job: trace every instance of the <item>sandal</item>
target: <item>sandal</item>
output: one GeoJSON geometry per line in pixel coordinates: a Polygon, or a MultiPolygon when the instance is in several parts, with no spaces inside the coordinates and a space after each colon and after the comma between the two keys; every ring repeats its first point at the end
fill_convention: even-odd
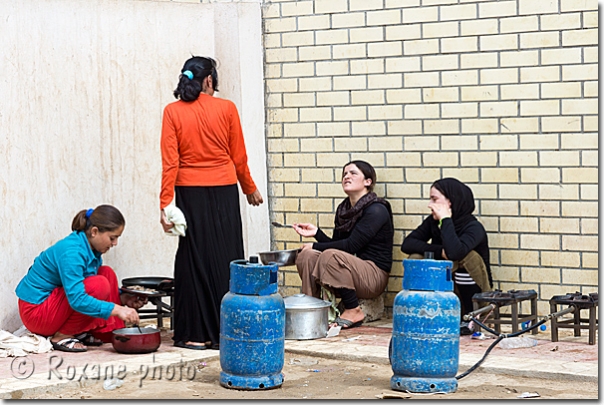
{"type": "Polygon", "coordinates": [[[96,338],[91,334],[86,332],[79,335],[76,335],[75,338],[87,346],[99,346],[103,345],[104,342],[101,340],[96,338]]]}
{"type": "Polygon", "coordinates": [[[336,325],[342,327],[342,329],[350,329],[356,327],[361,326],[363,322],[363,320],[357,321],[358,322],[353,322],[349,320],[338,317],[337,317],[334,322],[336,325]]]}
{"type": "Polygon", "coordinates": [[[214,343],[211,341],[207,341],[204,343],[207,349],[215,350],[219,350],[219,343],[214,343]]]}
{"type": "Polygon", "coordinates": [[[78,339],[74,338],[66,338],[57,342],[51,341],[52,346],[55,350],[67,352],[86,352],[88,348],[75,348],[74,346],[78,343],[82,343],[78,339]]]}

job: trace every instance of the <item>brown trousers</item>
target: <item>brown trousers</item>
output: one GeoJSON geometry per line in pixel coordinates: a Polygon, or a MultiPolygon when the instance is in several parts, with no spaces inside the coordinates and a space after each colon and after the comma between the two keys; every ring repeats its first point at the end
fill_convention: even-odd
{"type": "Polygon", "coordinates": [[[355,290],[357,297],[363,299],[375,298],[381,294],[387,286],[389,274],[378,267],[371,261],[367,261],[345,252],[335,249],[328,249],[323,252],[307,248],[299,253],[296,260],[296,266],[302,281],[302,293],[313,297],[321,298],[321,285],[331,290],[341,288],[355,290]]]}

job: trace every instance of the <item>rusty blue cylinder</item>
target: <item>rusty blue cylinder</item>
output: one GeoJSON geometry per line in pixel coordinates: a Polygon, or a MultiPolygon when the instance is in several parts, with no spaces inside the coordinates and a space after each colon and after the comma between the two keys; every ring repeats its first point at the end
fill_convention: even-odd
{"type": "Polygon", "coordinates": [[[221,300],[220,323],[220,358],[221,370],[219,382],[224,387],[243,390],[259,390],[280,387],[285,377],[281,371],[284,365],[285,309],[283,298],[277,292],[277,276],[278,266],[274,264],[264,265],[257,263],[257,258],[252,257],[249,262],[245,260],[236,260],[230,263],[230,290],[221,300]]]}
{"type": "Polygon", "coordinates": [[[395,390],[424,393],[437,392],[455,392],[457,388],[456,374],[458,370],[459,358],[459,345],[460,303],[458,297],[453,293],[452,262],[441,260],[422,260],[404,259],[403,264],[404,269],[403,288],[395,298],[393,308],[393,326],[390,359],[394,375],[391,379],[391,388],[395,390]]]}

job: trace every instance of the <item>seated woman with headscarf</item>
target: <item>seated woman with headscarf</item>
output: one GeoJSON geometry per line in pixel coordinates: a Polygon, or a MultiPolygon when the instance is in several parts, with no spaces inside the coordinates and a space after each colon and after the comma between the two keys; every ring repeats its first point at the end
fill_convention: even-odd
{"type": "Polygon", "coordinates": [[[377,197],[373,190],[376,180],[376,173],[372,165],[364,161],[356,160],[345,164],[342,173],[342,187],[347,196],[337,207],[333,234],[331,238],[315,225],[307,223],[293,223],[294,230],[303,237],[315,237],[317,242],[304,244],[296,260],[297,269],[302,281],[302,290],[304,294],[321,298],[322,287],[340,297],[344,310],[331,326],[338,325],[345,329],[361,325],[365,317],[358,300],[378,297],[386,288],[392,263],[392,250],[394,230],[391,206],[385,199],[377,197]]]}
{"type": "MultiPolygon", "coordinates": [[[[492,279],[489,262],[489,253],[488,238],[484,227],[472,214],[475,208],[475,204],[473,194],[470,188],[455,178],[444,178],[433,183],[430,190],[430,200],[428,207],[432,212],[431,216],[426,217],[420,226],[409,234],[402,243],[401,250],[412,259],[424,258],[424,252],[433,252],[435,260],[451,260],[454,264],[453,269],[454,289],[461,302],[461,315],[473,311],[472,298],[474,294],[492,290],[492,279]]],[[[472,332],[465,323],[461,323],[461,334],[468,334],[472,332]]]]}

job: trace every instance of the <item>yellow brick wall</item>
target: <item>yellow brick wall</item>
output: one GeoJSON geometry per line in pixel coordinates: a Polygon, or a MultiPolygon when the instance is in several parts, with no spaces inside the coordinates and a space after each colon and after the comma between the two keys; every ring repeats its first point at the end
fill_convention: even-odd
{"type": "MultiPolygon", "coordinates": [[[[588,293],[598,290],[598,4],[596,0],[309,0],[305,1],[273,0],[263,4],[269,181],[270,219],[282,222],[305,221],[314,222],[331,234],[335,208],[344,196],[339,185],[342,166],[351,159],[365,159],[377,167],[378,179],[377,193],[389,199],[393,205],[395,226],[394,264],[386,296],[387,307],[400,290],[403,272],[400,242],[429,213],[426,206],[430,183],[439,178],[453,175],[472,187],[477,200],[476,214],[489,233],[495,289],[535,289],[539,295],[539,313],[548,313],[550,296],[578,291],[588,293]]],[[[298,247],[303,240],[290,229],[272,229],[273,249],[298,247]]],[[[297,293],[300,282],[294,267],[282,268],[282,292],[297,293]]]]}

